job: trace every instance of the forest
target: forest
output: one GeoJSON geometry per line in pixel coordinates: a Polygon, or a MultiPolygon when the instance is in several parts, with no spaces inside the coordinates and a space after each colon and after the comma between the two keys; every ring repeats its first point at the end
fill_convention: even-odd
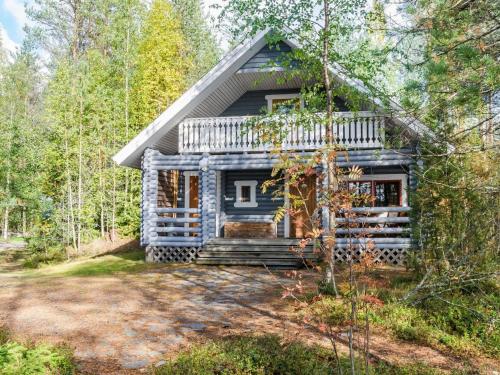
{"type": "Polygon", "coordinates": [[[38,1],[27,7],[27,13],[32,21],[23,44],[14,55],[3,50],[1,56],[1,112],[1,181],[2,233],[6,240],[11,232],[33,238],[32,247],[51,257],[60,257],[69,246],[78,254],[83,245],[98,237],[112,241],[118,236],[137,236],[139,225],[140,172],[118,167],[110,158],[116,152],[219,60],[220,50],[201,12],[199,1],[155,1],[149,6],[141,1],[113,1],[38,1]]]}

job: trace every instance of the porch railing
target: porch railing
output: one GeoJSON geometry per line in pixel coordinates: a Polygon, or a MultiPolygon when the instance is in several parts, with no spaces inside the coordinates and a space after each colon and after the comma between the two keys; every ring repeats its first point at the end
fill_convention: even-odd
{"type": "MultiPolygon", "coordinates": [[[[244,124],[252,117],[246,116],[232,117],[188,118],[179,125],[179,152],[184,153],[263,151],[269,150],[273,146],[263,142],[260,132],[244,124]]],[[[335,134],[337,143],[349,148],[381,148],[384,142],[385,116],[371,112],[336,112],[334,116],[333,130],[335,134]]],[[[312,150],[326,145],[326,129],[324,125],[314,123],[311,127],[298,126],[291,121],[286,125],[290,128],[286,131],[287,135],[281,144],[284,149],[312,150]]]]}
{"type": "Polygon", "coordinates": [[[202,242],[202,233],[200,210],[196,208],[155,208],[156,216],[152,220],[150,228],[150,244],[154,246],[173,246],[185,247],[194,246],[201,246],[202,242]]]}

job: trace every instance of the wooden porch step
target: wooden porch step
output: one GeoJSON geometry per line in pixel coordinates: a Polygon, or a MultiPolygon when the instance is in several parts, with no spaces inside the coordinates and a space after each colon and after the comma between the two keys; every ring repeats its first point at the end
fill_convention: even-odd
{"type": "Polygon", "coordinates": [[[213,239],[208,242],[207,245],[229,245],[227,244],[236,245],[258,245],[279,246],[287,246],[298,245],[298,240],[294,239],[256,239],[258,238],[253,239],[221,238],[216,238],[218,239],[213,239]]]}
{"type": "Polygon", "coordinates": [[[219,238],[211,240],[199,254],[196,263],[201,264],[226,265],[263,266],[289,268],[295,268],[303,266],[304,259],[315,262],[318,258],[317,254],[313,254],[313,246],[307,246],[303,251],[303,259],[291,251],[290,247],[296,247],[298,251],[298,240],[282,239],[241,239],[219,238]]]}
{"type": "MultiPolygon", "coordinates": [[[[230,251],[253,252],[268,252],[281,251],[289,253],[293,253],[288,246],[248,246],[226,245],[206,245],[205,250],[208,251],[230,251]]],[[[302,252],[312,252],[314,248],[310,247],[306,247],[302,252]]],[[[295,246],[292,250],[297,251],[302,250],[295,246]]]]}
{"type": "Polygon", "coordinates": [[[245,252],[227,251],[223,252],[215,251],[205,252],[207,251],[201,251],[198,255],[198,259],[205,258],[220,258],[243,259],[298,259],[303,258],[307,259],[316,260],[318,255],[310,253],[305,254],[301,257],[291,253],[281,252],[264,253],[254,252],[245,252]]]}
{"type": "Polygon", "coordinates": [[[220,258],[198,258],[196,261],[197,264],[206,265],[218,265],[259,266],[277,267],[288,268],[292,268],[301,267],[303,264],[300,259],[281,259],[277,258],[255,259],[242,259],[220,258]]]}

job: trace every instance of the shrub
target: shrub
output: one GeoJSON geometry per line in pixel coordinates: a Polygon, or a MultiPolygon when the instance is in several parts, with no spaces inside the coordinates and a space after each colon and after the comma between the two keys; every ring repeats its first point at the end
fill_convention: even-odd
{"type": "MultiPolygon", "coordinates": [[[[247,375],[282,374],[293,375],[312,374],[317,375],[337,373],[337,366],[332,350],[317,346],[309,346],[297,341],[289,343],[282,343],[278,337],[269,335],[257,337],[232,337],[196,346],[182,353],[175,359],[158,368],[153,369],[153,373],[157,375],[208,375],[213,374],[236,375],[247,375]]],[[[441,374],[441,372],[419,363],[408,366],[397,367],[384,363],[373,363],[368,373],[375,375],[430,375],[441,374]]],[[[343,373],[349,373],[349,359],[343,356],[339,361],[343,373]]],[[[359,373],[364,373],[362,362],[356,364],[359,373]]]]}
{"type": "Polygon", "coordinates": [[[7,375],[26,375],[49,374],[57,374],[61,375],[74,374],[74,367],[71,352],[65,348],[57,348],[42,344],[34,346],[25,346],[13,341],[9,340],[6,331],[0,330],[0,365],[0,373],[7,375]]]}

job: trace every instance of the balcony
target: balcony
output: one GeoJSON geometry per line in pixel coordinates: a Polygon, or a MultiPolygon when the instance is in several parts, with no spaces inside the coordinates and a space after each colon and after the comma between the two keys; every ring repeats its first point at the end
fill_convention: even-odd
{"type": "MultiPolygon", "coordinates": [[[[244,116],[232,117],[188,118],[179,124],[179,153],[218,153],[260,151],[269,151],[273,145],[262,143],[259,132],[244,124],[252,117],[244,116]]],[[[335,112],[333,129],[336,136],[336,143],[350,149],[371,149],[383,147],[386,118],[382,115],[371,112],[335,112]]],[[[282,149],[293,150],[312,150],[320,148],[326,144],[326,129],[324,125],[318,124],[308,127],[298,126],[290,122],[286,138],[282,144],[282,149]]]]}

